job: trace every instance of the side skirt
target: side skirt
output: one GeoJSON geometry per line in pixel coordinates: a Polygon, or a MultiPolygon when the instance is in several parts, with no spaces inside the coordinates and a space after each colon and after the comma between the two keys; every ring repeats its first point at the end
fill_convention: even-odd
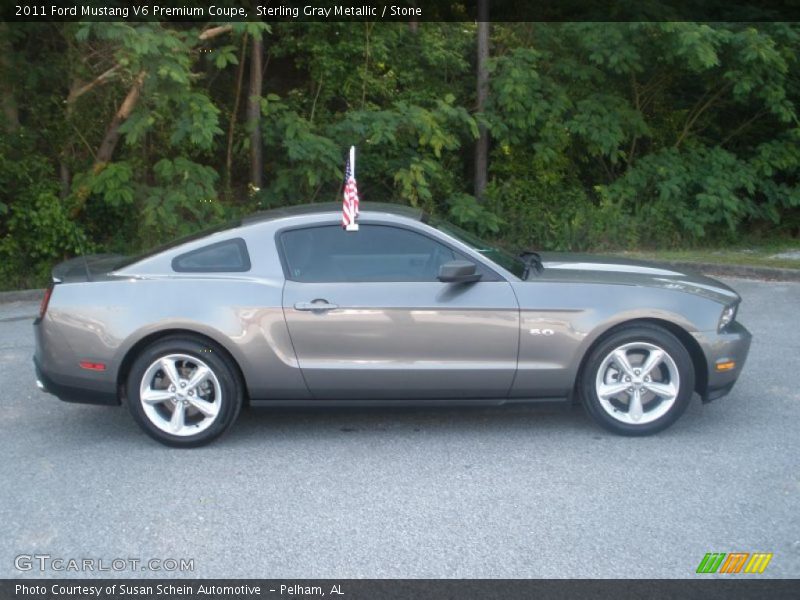
{"type": "Polygon", "coordinates": [[[301,407],[305,408],[328,407],[443,407],[498,406],[508,404],[566,403],[569,399],[565,397],[549,397],[545,398],[515,398],[481,399],[386,399],[353,400],[345,399],[327,399],[323,400],[293,399],[284,400],[276,399],[250,399],[250,405],[256,408],[279,407],[301,407]]]}

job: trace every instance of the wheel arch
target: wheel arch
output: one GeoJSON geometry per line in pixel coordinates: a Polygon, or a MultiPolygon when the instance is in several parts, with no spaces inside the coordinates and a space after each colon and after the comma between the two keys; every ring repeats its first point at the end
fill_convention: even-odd
{"type": "Polygon", "coordinates": [[[660,327],[673,334],[681,343],[690,355],[695,373],[695,383],[694,390],[702,396],[705,392],[708,384],[708,367],[705,355],[700,345],[690,332],[676,323],[661,318],[636,318],[614,324],[596,338],[589,346],[582,356],[577,374],[572,390],[572,403],[578,403],[580,395],[577,391],[583,376],[584,369],[589,357],[597,346],[621,329],[633,325],[650,325],[660,327]]]}
{"type": "Polygon", "coordinates": [[[152,344],[167,337],[176,336],[188,336],[208,342],[220,349],[233,366],[241,384],[244,404],[249,404],[249,393],[246,379],[239,363],[229,349],[221,342],[208,334],[185,328],[172,328],[149,333],[133,344],[126,352],[118,368],[116,383],[119,397],[126,400],[125,383],[135,360],[143,350],[152,344]]]}

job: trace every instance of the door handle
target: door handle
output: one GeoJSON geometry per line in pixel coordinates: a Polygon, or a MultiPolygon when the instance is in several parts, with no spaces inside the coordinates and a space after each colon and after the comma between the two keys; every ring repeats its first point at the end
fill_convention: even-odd
{"type": "Polygon", "coordinates": [[[316,299],[310,302],[298,302],[294,304],[294,308],[299,311],[327,311],[337,309],[338,305],[331,303],[324,299],[316,299]]]}

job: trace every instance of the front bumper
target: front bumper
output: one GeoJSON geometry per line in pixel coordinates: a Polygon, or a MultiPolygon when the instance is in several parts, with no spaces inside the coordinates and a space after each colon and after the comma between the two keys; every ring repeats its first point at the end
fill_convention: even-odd
{"type": "Polygon", "coordinates": [[[704,353],[707,364],[706,382],[699,390],[703,402],[709,402],[724,396],[730,392],[742,371],[746,361],[751,343],[752,335],[743,325],[734,321],[722,333],[712,332],[697,332],[694,336],[704,353]],[[718,365],[734,362],[734,368],[723,371],[718,370],[718,365]]]}

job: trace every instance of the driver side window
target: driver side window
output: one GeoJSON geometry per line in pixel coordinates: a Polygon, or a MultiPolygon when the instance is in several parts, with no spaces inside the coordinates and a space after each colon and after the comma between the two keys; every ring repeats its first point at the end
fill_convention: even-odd
{"type": "Polygon", "coordinates": [[[440,265],[462,257],[445,245],[424,235],[399,227],[361,224],[359,232],[347,232],[338,226],[322,226],[286,231],[279,236],[288,272],[288,278],[299,282],[436,282],[440,265]]]}

